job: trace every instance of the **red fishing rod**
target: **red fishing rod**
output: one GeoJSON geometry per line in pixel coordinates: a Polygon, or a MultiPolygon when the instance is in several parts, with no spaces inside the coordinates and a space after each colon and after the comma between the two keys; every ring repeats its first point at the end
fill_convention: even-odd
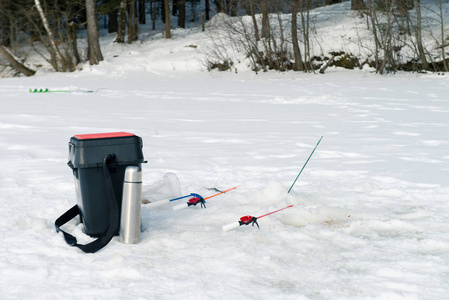
{"type": "Polygon", "coordinates": [[[252,224],[252,226],[257,225],[258,228],[260,228],[258,222],[257,224],[257,220],[261,218],[292,207],[295,205],[290,205],[288,206],[268,213],[260,216],[258,217],[248,215],[246,216],[241,217],[239,221],[235,222],[222,226],[222,230],[224,231],[228,231],[243,225],[247,225],[252,224]]]}
{"type": "Polygon", "coordinates": [[[234,187],[218,193],[207,197],[205,198],[197,194],[190,194],[193,196],[192,198],[188,200],[188,202],[177,205],[173,207],[173,210],[179,210],[190,206],[194,206],[200,203],[202,208],[203,207],[206,208],[205,201],[206,200],[211,198],[225,193],[235,189],[241,186],[241,185],[234,187]]]}

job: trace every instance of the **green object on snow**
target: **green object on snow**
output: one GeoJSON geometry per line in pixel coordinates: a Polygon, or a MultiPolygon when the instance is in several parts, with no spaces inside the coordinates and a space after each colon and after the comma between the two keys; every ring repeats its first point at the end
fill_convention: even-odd
{"type": "Polygon", "coordinates": [[[28,91],[31,93],[58,93],[56,92],[67,93],[71,91],[69,90],[50,90],[47,88],[45,89],[33,89],[35,90],[31,89],[28,91]]]}

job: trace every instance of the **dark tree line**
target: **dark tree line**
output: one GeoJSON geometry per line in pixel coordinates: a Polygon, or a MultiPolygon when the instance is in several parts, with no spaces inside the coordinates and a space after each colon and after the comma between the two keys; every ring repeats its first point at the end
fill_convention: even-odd
{"type": "MultiPolygon", "coordinates": [[[[78,64],[88,60],[90,64],[98,64],[103,58],[99,43],[99,18],[107,22],[108,33],[116,33],[115,43],[132,43],[138,39],[139,24],[146,24],[148,15],[152,18],[154,31],[157,18],[166,23],[166,37],[170,38],[170,14],[177,16],[177,27],[186,28],[186,4],[196,4],[201,0],[61,0],[0,0],[0,54],[16,70],[27,75],[32,75],[33,72],[23,72],[25,68],[24,63],[13,54],[18,47],[14,47],[20,36],[26,35],[31,45],[39,41],[46,49],[46,53],[40,53],[53,67],[57,71],[74,71],[78,64]],[[83,58],[77,46],[78,35],[81,30],[87,30],[88,49],[83,58]]],[[[209,0],[206,0],[205,10],[206,20],[210,18],[211,5],[209,0]]]]}

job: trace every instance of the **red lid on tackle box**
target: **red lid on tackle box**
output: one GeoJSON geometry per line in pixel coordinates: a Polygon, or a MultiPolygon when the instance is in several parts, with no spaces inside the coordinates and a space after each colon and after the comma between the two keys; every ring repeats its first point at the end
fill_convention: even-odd
{"type": "Polygon", "coordinates": [[[111,132],[107,133],[81,134],[74,135],[70,140],[69,145],[69,160],[74,168],[85,168],[98,167],[102,165],[104,157],[110,153],[115,153],[118,165],[136,165],[144,162],[143,152],[142,154],[143,143],[141,138],[132,133],[124,132],[111,132]]]}
{"type": "Polygon", "coordinates": [[[80,134],[73,136],[76,138],[80,140],[92,139],[105,138],[125,137],[131,136],[135,136],[134,134],[126,132],[113,132],[109,133],[104,133],[84,134],[80,134]]]}

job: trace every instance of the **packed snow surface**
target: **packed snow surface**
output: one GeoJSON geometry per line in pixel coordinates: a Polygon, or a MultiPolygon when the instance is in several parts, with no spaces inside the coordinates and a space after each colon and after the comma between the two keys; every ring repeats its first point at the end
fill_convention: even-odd
{"type": "MultiPolygon", "coordinates": [[[[110,45],[104,49],[105,59],[100,65],[69,74],[40,73],[32,78],[0,79],[0,299],[307,299],[421,299],[444,300],[449,293],[449,76],[433,74],[403,74],[377,76],[369,69],[348,71],[331,68],[323,75],[298,73],[202,72],[192,40],[176,37],[172,42],[161,39],[141,45],[110,45]],[[117,236],[102,250],[94,254],[86,254],[66,244],[62,235],[55,232],[54,220],[77,202],[72,172],[67,165],[68,141],[74,134],[129,131],[143,138],[144,145],[143,196],[152,202],[192,193],[206,196],[240,185],[237,189],[208,200],[206,210],[196,206],[177,211],[172,209],[179,201],[156,207],[143,204],[141,242],[134,245],[122,244],[117,236]],[[221,227],[248,215],[257,217],[293,204],[295,206],[257,220],[261,228],[246,225],[224,233],[221,227]],[[286,193],[322,135],[322,140],[290,193],[286,193]],[[68,93],[28,93],[35,88],[72,91],[68,93]]],[[[83,225],[73,221],[63,227],[83,239],[83,225]]]]}
{"type": "MultiPolygon", "coordinates": [[[[68,74],[49,74],[28,79],[1,80],[0,145],[0,213],[0,291],[2,299],[109,298],[132,299],[234,299],[242,297],[269,299],[446,299],[449,289],[448,183],[449,161],[449,97],[447,76],[406,74],[383,77],[364,71],[332,70],[324,76],[296,73],[279,74],[174,72],[158,75],[141,72],[128,72],[125,78],[87,72],[68,74]],[[142,136],[144,143],[144,197],[150,199],[153,191],[159,200],[177,195],[176,185],[164,191],[164,177],[176,175],[182,194],[199,193],[204,197],[217,193],[207,188],[227,189],[242,184],[240,188],[208,200],[206,210],[197,206],[178,211],[171,210],[175,203],[150,209],[143,204],[141,243],[134,245],[121,244],[116,236],[100,253],[87,254],[68,246],[54,228],[53,221],[76,202],[72,172],[66,164],[69,138],[75,134],[126,131],[142,136]],[[296,206],[258,220],[261,228],[243,226],[228,232],[221,232],[221,226],[237,221],[244,215],[259,216],[292,204],[296,206]],[[51,89],[70,88],[72,93],[29,94],[28,89],[45,85],[51,89]],[[323,139],[290,193],[286,192],[322,135],[323,139]]],[[[82,233],[82,225],[73,222],[65,226],[69,232],[82,233]]]]}

